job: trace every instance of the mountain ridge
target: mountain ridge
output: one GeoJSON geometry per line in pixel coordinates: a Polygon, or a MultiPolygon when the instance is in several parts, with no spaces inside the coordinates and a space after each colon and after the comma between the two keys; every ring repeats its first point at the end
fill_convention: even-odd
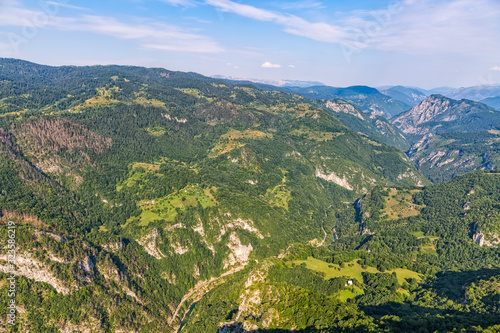
{"type": "Polygon", "coordinates": [[[431,132],[441,132],[465,129],[472,127],[476,129],[486,129],[494,127],[500,123],[500,113],[485,104],[469,100],[463,99],[459,101],[437,94],[430,96],[409,110],[391,119],[392,123],[405,133],[421,136],[431,132]]]}

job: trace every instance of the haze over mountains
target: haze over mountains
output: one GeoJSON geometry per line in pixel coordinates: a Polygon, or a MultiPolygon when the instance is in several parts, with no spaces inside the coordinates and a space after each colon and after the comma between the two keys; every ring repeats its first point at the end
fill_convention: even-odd
{"type": "Polygon", "coordinates": [[[500,97],[500,84],[487,84],[468,87],[455,88],[449,87],[438,87],[430,89],[425,89],[417,87],[409,87],[400,85],[392,86],[384,86],[377,89],[365,86],[352,86],[343,88],[331,87],[319,82],[309,81],[285,80],[278,81],[247,78],[236,78],[219,75],[216,75],[215,78],[238,82],[255,83],[262,89],[273,89],[270,86],[284,87],[289,88],[288,92],[294,92],[312,99],[323,99],[344,98],[355,102],[356,98],[364,111],[376,112],[380,115],[386,112],[385,116],[395,116],[399,110],[398,106],[392,105],[391,104],[405,103],[399,106],[405,111],[429,96],[435,94],[439,94],[452,99],[468,99],[481,102],[495,108],[499,107],[498,100],[500,97]],[[358,99],[368,98],[374,99],[379,99],[379,104],[375,103],[370,106],[369,102],[362,102],[358,99]],[[389,97],[390,99],[381,98],[377,93],[383,94],[389,97]],[[381,109],[382,106],[386,108],[388,111],[381,109]]]}

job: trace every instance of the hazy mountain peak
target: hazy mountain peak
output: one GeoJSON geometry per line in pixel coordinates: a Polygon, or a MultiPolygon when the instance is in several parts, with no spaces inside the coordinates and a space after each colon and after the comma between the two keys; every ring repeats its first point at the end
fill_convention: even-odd
{"type": "Polygon", "coordinates": [[[262,84],[271,85],[279,87],[301,87],[306,88],[304,87],[319,86],[324,86],[324,84],[318,81],[313,81],[293,80],[285,79],[279,80],[265,79],[242,77],[228,76],[218,75],[214,75],[213,78],[228,80],[233,81],[250,82],[262,84]]]}
{"type": "Polygon", "coordinates": [[[447,131],[447,127],[454,130],[462,130],[461,127],[465,130],[475,127],[479,129],[489,128],[495,124],[500,120],[498,112],[484,104],[464,99],[457,101],[439,94],[433,94],[406,112],[401,114],[394,118],[391,122],[406,134],[424,135],[439,128],[440,131],[447,131]]]}

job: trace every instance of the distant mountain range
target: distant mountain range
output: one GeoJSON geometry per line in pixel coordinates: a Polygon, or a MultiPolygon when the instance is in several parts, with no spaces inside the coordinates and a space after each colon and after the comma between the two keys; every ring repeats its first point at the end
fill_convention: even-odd
{"type": "Polygon", "coordinates": [[[366,86],[353,86],[345,88],[339,88],[327,86],[293,87],[279,87],[270,85],[254,84],[257,88],[264,90],[278,91],[296,94],[314,100],[331,100],[340,99],[348,101],[352,103],[362,111],[378,116],[382,116],[390,118],[411,108],[412,106],[383,94],[374,88],[366,86]]]}
{"type": "Polygon", "coordinates": [[[237,84],[240,83],[256,83],[269,85],[281,87],[301,87],[320,86],[325,85],[318,81],[289,80],[283,79],[285,80],[273,80],[252,78],[240,77],[228,76],[218,75],[214,75],[213,78],[220,79],[228,80],[237,84]]]}
{"type": "Polygon", "coordinates": [[[495,169],[500,167],[500,158],[497,129],[500,125],[500,85],[483,85],[464,88],[440,87],[428,90],[416,87],[390,86],[375,88],[364,86],[355,86],[344,88],[325,86],[277,86],[259,83],[245,82],[245,84],[254,85],[263,90],[273,90],[296,94],[316,101],[316,105],[330,110],[336,118],[352,130],[363,134],[375,140],[395,147],[406,152],[419,171],[433,182],[442,182],[469,171],[481,169],[495,169]],[[462,144],[462,149],[457,149],[462,144]]]}
{"type": "Polygon", "coordinates": [[[478,85],[480,86],[465,87],[457,89],[451,92],[443,95],[455,99],[469,99],[477,101],[485,100],[484,99],[493,97],[500,96],[500,85],[478,85]]]}
{"type": "Polygon", "coordinates": [[[438,94],[454,99],[468,99],[481,102],[490,106],[496,109],[500,109],[500,84],[492,84],[458,88],[448,87],[438,87],[430,89],[398,85],[394,86],[385,86],[374,88],[366,86],[351,86],[343,88],[329,86],[317,81],[285,80],[272,80],[249,78],[245,78],[217,75],[213,78],[223,79],[231,82],[237,84],[245,83],[255,85],[260,89],[267,90],[279,90],[285,92],[295,93],[311,99],[344,99],[352,102],[363,111],[372,113],[389,118],[409,109],[431,95],[438,94]],[[386,97],[379,96],[379,94],[385,95],[386,97]]]}
{"type": "Polygon", "coordinates": [[[414,105],[420,102],[426,98],[428,94],[417,88],[413,88],[401,86],[395,86],[384,90],[380,90],[380,92],[394,99],[402,102],[408,105],[414,105]]]}

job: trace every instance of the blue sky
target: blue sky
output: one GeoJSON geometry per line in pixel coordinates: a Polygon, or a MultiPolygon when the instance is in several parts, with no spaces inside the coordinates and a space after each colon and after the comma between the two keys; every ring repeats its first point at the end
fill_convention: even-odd
{"type": "Polygon", "coordinates": [[[428,88],[443,86],[459,87],[500,82],[500,0],[407,0],[385,1],[301,0],[291,1],[269,0],[89,0],[83,1],[61,0],[0,0],[0,57],[13,57],[50,65],[76,65],[117,64],[167,68],[171,70],[192,71],[207,75],[220,75],[275,80],[286,79],[320,81],[333,86],[346,86],[358,84],[377,86],[398,84],[428,88]]]}

